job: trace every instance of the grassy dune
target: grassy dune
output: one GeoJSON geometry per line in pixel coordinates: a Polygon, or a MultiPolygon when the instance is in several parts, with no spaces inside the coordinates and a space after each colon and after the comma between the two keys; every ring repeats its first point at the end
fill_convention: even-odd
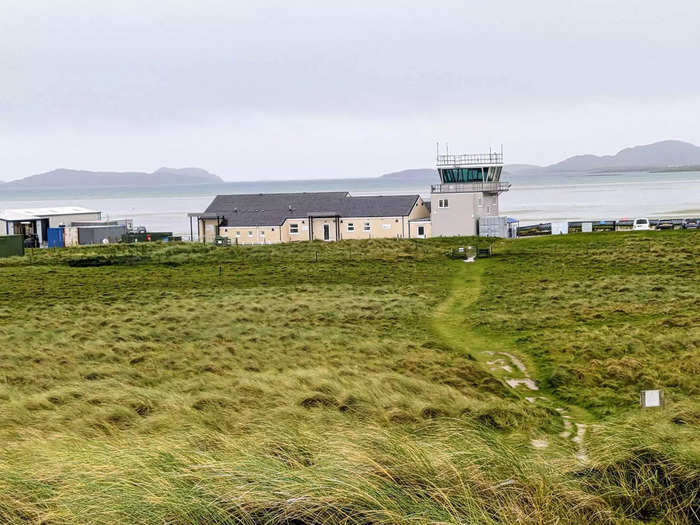
{"type": "Polygon", "coordinates": [[[451,239],[354,241],[259,247],[219,248],[185,244],[116,246],[34,251],[28,258],[0,259],[0,523],[207,523],[696,523],[700,515],[700,361],[698,324],[698,234],[683,232],[597,234],[496,243],[494,257],[470,265],[444,257],[449,249],[475,241],[451,239]],[[530,391],[505,385],[510,373],[489,366],[489,352],[505,352],[520,359],[541,387],[542,399],[527,401],[530,391]],[[581,461],[571,440],[559,436],[566,424],[558,405],[589,426],[584,441],[587,458],[581,461]],[[642,412],[636,407],[639,389],[663,386],[667,402],[665,409],[642,412]],[[532,439],[547,440],[547,448],[533,448],[532,439]]]}

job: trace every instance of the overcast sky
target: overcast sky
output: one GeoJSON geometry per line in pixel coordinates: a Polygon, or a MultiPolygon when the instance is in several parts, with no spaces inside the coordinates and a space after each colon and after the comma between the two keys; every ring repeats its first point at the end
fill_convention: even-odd
{"type": "Polygon", "coordinates": [[[0,0],[0,180],[9,180],[60,167],[108,170],[154,170],[161,166],[200,166],[231,180],[373,176],[390,171],[433,165],[436,141],[449,142],[451,152],[476,152],[504,146],[506,162],[551,163],[576,153],[610,154],[626,146],[673,138],[700,143],[700,0],[401,1],[211,0],[0,0]]]}

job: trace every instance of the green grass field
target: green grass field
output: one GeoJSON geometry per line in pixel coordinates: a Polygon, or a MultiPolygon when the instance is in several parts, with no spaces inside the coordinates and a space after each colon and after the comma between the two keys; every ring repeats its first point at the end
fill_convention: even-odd
{"type": "Polygon", "coordinates": [[[25,257],[0,260],[0,523],[74,524],[230,524],[559,523],[700,523],[700,323],[699,234],[672,231],[577,235],[495,242],[494,257],[469,264],[445,256],[450,249],[474,243],[475,239],[379,240],[219,248],[194,244],[150,244],[33,251],[25,257]],[[665,408],[640,410],[639,390],[663,388],[665,408]],[[531,379],[539,390],[507,383],[531,379]]]}

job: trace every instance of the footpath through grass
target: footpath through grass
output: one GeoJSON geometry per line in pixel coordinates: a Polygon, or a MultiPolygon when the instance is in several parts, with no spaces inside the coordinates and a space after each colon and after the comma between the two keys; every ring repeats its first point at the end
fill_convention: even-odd
{"type": "Polygon", "coordinates": [[[34,252],[32,258],[0,260],[0,522],[5,523],[577,523],[694,523],[698,515],[698,427],[697,234],[655,232],[645,235],[587,235],[498,243],[495,258],[468,264],[445,257],[445,252],[474,239],[382,240],[234,248],[182,244],[96,247],[34,252]],[[522,362],[549,400],[531,400],[528,388],[506,386],[511,373],[494,367],[492,353],[506,352],[522,362]],[[571,440],[558,437],[566,428],[558,402],[593,422],[586,436],[587,461],[578,460],[571,440]],[[644,386],[663,386],[669,402],[664,410],[640,413],[635,394],[644,386]],[[547,449],[533,448],[532,439],[548,439],[547,449]]]}

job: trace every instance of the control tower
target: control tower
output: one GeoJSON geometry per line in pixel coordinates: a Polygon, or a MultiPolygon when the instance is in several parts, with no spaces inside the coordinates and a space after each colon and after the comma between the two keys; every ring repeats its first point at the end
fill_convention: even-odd
{"type": "Polygon", "coordinates": [[[477,236],[477,224],[480,217],[500,215],[498,200],[500,193],[510,190],[510,183],[500,181],[503,164],[503,153],[483,153],[485,154],[437,155],[436,165],[441,183],[431,186],[431,212],[432,236],[477,236]]]}

